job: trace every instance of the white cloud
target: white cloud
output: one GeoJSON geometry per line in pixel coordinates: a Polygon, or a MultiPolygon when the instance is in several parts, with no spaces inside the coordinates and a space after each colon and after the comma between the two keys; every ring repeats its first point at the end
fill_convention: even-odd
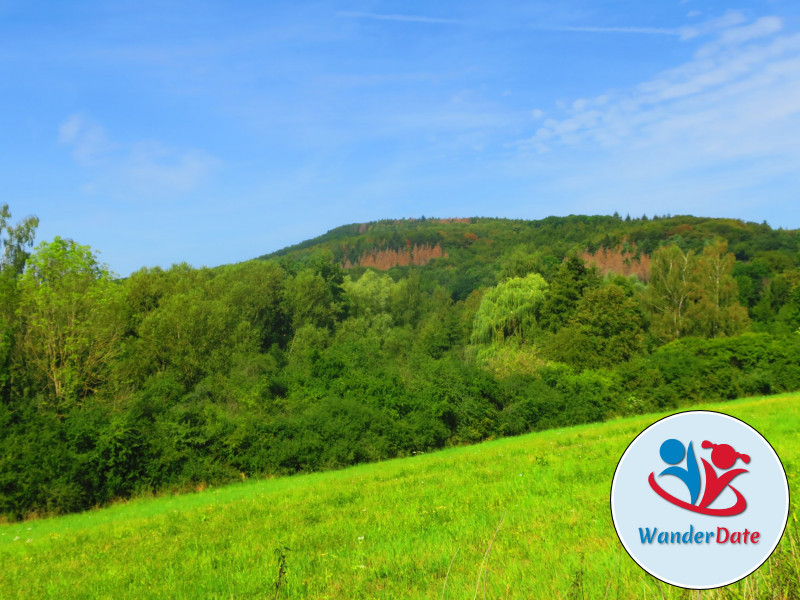
{"type": "MultiPolygon", "coordinates": [[[[709,34],[735,26],[743,23],[746,19],[741,13],[734,11],[728,11],[724,16],[691,26],[675,28],[670,28],[635,26],[550,26],[534,25],[530,28],[538,30],[560,32],[590,33],[609,34],[637,34],[674,36],[686,40],[709,34]]],[[[698,16],[699,12],[693,11],[689,16],[698,16]]],[[[755,28],[757,30],[765,26],[759,23],[755,28]]]]}
{"type": "Polygon", "coordinates": [[[547,119],[518,147],[548,171],[553,189],[576,197],[657,199],[668,203],[673,213],[683,202],[685,212],[692,212],[692,204],[704,199],[744,197],[752,189],[764,189],[779,181],[796,183],[800,161],[800,139],[792,133],[800,130],[800,34],[785,34],[781,20],[770,16],[743,25],[737,15],[728,15],[723,22],[728,25],[716,31],[714,38],[699,47],[691,60],[628,89],[562,103],[557,115],[547,119]],[[580,169],[575,169],[575,153],[580,153],[580,169]]]}
{"type": "Polygon", "coordinates": [[[194,149],[178,151],[156,142],[140,142],[133,145],[122,167],[122,172],[129,181],[139,188],[144,189],[151,188],[179,192],[185,192],[191,190],[201,181],[218,165],[219,161],[204,153],[194,149]]]}
{"type": "Polygon", "coordinates": [[[404,22],[410,22],[434,24],[463,24],[463,21],[445,18],[438,18],[414,15],[392,14],[382,14],[358,12],[338,12],[339,16],[347,18],[391,21],[404,22]]]}
{"type": "Polygon", "coordinates": [[[735,11],[728,11],[721,17],[713,19],[688,27],[683,27],[679,29],[681,35],[681,39],[686,40],[700,36],[712,34],[720,30],[724,30],[738,25],[746,21],[746,17],[742,13],[735,11]]]}
{"type": "Polygon", "coordinates": [[[73,158],[78,165],[88,171],[95,179],[80,186],[81,191],[87,194],[99,194],[126,195],[133,193],[140,196],[159,197],[163,195],[186,192],[194,188],[202,181],[219,165],[220,161],[197,149],[177,149],[156,141],[139,141],[128,143],[112,142],[104,128],[83,114],[78,113],[70,116],[59,126],[58,142],[69,147],[73,158]]]}
{"type": "Polygon", "coordinates": [[[631,26],[627,27],[611,27],[577,26],[543,27],[534,26],[531,28],[548,31],[584,33],[612,33],[635,34],[663,35],[674,36],[681,36],[683,31],[676,29],[662,28],[640,27],[631,26]]]}
{"type": "Polygon", "coordinates": [[[725,30],[716,41],[702,47],[697,53],[697,58],[712,56],[723,48],[740,45],[746,42],[768,36],[778,32],[783,28],[783,21],[777,17],[772,16],[760,18],[751,24],[740,27],[733,27],[725,30]]]}
{"type": "Polygon", "coordinates": [[[102,127],[88,119],[84,114],[73,114],[59,126],[59,143],[71,146],[73,158],[81,165],[88,166],[96,164],[113,151],[113,146],[109,141],[105,131],[102,127]]]}
{"type": "Polygon", "coordinates": [[[626,91],[606,94],[590,99],[580,98],[565,104],[564,115],[559,119],[548,119],[529,142],[566,142],[565,134],[576,134],[582,139],[621,143],[631,142],[631,136],[642,139],[660,123],[669,123],[673,126],[682,122],[692,122],[692,129],[701,131],[719,120],[713,115],[734,114],[747,120],[729,124],[738,129],[750,122],[762,124],[762,115],[770,113],[777,104],[784,108],[773,116],[779,118],[800,113],[800,99],[795,96],[795,87],[800,81],[800,35],[778,37],[773,34],[780,30],[776,21],[761,19],[750,26],[728,29],[715,41],[702,47],[693,60],[662,73],[626,91]],[[751,105],[754,95],[764,104],[751,114],[742,114],[742,107],[751,105]],[[744,43],[764,36],[770,36],[762,45],[749,45],[744,43]]]}

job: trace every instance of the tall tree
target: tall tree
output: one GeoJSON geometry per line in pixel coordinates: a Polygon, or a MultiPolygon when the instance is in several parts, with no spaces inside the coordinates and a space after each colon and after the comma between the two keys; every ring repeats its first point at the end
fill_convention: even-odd
{"type": "Polygon", "coordinates": [[[558,267],[551,281],[546,301],[542,309],[542,316],[541,323],[543,328],[555,331],[567,323],[573,314],[585,290],[598,286],[600,281],[595,268],[587,268],[583,259],[575,255],[567,257],[558,267]]]}
{"type": "Polygon", "coordinates": [[[726,240],[718,239],[706,245],[702,254],[697,257],[695,302],[692,309],[693,323],[692,332],[703,337],[717,337],[741,333],[748,326],[749,320],[746,309],[738,301],[738,285],[732,274],[736,257],[727,251],[728,245],[726,240]]]}
{"type": "Polygon", "coordinates": [[[688,318],[693,291],[693,282],[694,254],[691,250],[684,253],[678,245],[670,244],[655,251],[652,256],[650,280],[647,292],[647,298],[653,312],[652,331],[661,341],[668,341],[685,335],[690,328],[688,318]]]}
{"type": "Polygon", "coordinates": [[[523,278],[510,278],[485,293],[474,319],[472,337],[473,343],[501,342],[510,338],[516,338],[523,342],[530,340],[538,326],[539,313],[545,301],[548,285],[540,274],[530,274],[523,278]]]}
{"type": "Polygon", "coordinates": [[[619,285],[613,283],[588,290],[582,298],[569,322],[545,342],[545,353],[549,358],[581,368],[591,368],[612,367],[618,363],[629,360],[643,349],[643,317],[639,307],[632,297],[619,285]]]}
{"type": "Polygon", "coordinates": [[[9,361],[13,351],[17,320],[15,316],[18,300],[17,279],[23,269],[33,243],[36,228],[39,222],[37,217],[27,217],[15,225],[8,224],[11,217],[8,204],[0,206],[0,247],[2,251],[0,255],[0,394],[5,392],[10,379],[9,361]]]}
{"type": "Polygon", "coordinates": [[[39,223],[38,217],[30,216],[13,226],[8,223],[11,216],[8,205],[4,203],[0,208],[0,245],[2,249],[2,256],[0,256],[0,270],[4,273],[19,274],[22,270],[29,255],[29,251],[32,246],[35,235],[35,231],[39,223]]]}
{"type": "Polygon", "coordinates": [[[647,292],[647,298],[653,312],[652,331],[662,342],[689,335],[716,337],[739,334],[749,323],[746,310],[738,301],[738,287],[733,275],[735,257],[727,251],[727,242],[719,240],[708,243],[701,255],[690,250],[685,252],[673,244],[659,248],[653,255],[651,262],[651,277],[647,292]]]}
{"type": "Polygon", "coordinates": [[[122,332],[122,321],[119,310],[120,288],[104,265],[99,264],[89,246],[80,246],[73,241],[56,237],[52,242],[40,244],[30,257],[19,283],[20,299],[18,313],[21,321],[19,350],[22,360],[35,384],[44,392],[45,403],[59,410],[72,407],[97,389],[102,382],[104,373],[119,349],[118,340],[122,332]]]}
{"type": "Polygon", "coordinates": [[[395,284],[389,276],[384,274],[379,274],[372,270],[367,270],[357,281],[353,281],[349,276],[345,279],[342,286],[346,292],[348,311],[351,316],[363,316],[370,317],[383,313],[388,312],[393,290],[395,284]]]}

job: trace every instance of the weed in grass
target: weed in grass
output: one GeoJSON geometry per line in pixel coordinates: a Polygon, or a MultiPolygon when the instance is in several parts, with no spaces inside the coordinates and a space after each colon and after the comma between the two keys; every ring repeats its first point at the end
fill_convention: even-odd
{"type": "Polygon", "coordinates": [[[504,522],[506,514],[504,511],[492,538],[484,555],[478,575],[478,579],[476,585],[475,593],[473,600],[477,598],[478,593],[482,577],[483,577],[483,596],[486,597],[486,581],[485,572],[494,542],[504,522]]]}
{"type": "Polygon", "coordinates": [[[584,591],[584,554],[581,552],[579,556],[579,565],[569,589],[567,596],[568,599],[573,600],[582,600],[585,598],[584,591]]]}
{"type": "Polygon", "coordinates": [[[275,549],[274,553],[278,563],[278,572],[275,584],[275,593],[274,600],[278,599],[281,587],[286,577],[287,567],[287,552],[291,550],[291,549],[284,545],[283,545],[275,549]]]}
{"type": "Polygon", "coordinates": [[[440,600],[444,600],[446,590],[447,586],[447,582],[449,578],[450,572],[452,568],[453,563],[460,549],[457,548],[451,559],[446,575],[444,583],[440,600]]]}

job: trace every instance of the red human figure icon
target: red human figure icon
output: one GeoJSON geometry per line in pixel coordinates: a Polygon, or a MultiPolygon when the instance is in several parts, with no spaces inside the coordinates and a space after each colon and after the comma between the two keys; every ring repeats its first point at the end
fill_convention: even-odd
{"type": "MultiPolygon", "coordinates": [[[[706,478],[705,491],[699,507],[704,508],[711,504],[736,476],[749,471],[745,469],[736,469],[726,472],[719,476],[714,469],[705,459],[701,459],[704,467],[706,478]]],[[[711,455],[712,464],[720,469],[728,469],[734,465],[737,459],[741,459],[745,464],[749,464],[750,459],[748,455],[736,452],[729,444],[715,444],[706,440],[701,445],[703,449],[713,448],[711,455]]],[[[738,514],[746,508],[746,501],[739,491],[730,485],[737,498],[737,504],[731,509],[738,509],[733,514],[738,514]]]]}

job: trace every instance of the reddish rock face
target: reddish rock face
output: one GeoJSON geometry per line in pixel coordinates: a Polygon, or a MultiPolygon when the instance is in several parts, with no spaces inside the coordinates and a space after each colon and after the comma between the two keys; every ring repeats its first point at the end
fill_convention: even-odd
{"type": "Polygon", "coordinates": [[[448,257],[447,253],[442,250],[440,243],[433,246],[425,245],[415,245],[410,248],[398,251],[389,249],[383,250],[374,250],[363,253],[355,264],[348,260],[343,264],[344,268],[351,268],[355,266],[371,267],[381,270],[387,270],[395,266],[406,266],[411,264],[421,266],[436,258],[448,257]]]}
{"type": "Polygon", "coordinates": [[[585,252],[579,256],[589,265],[596,265],[601,274],[605,275],[611,272],[627,276],[633,274],[645,281],[649,281],[650,273],[650,255],[642,254],[635,258],[632,254],[624,253],[620,248],[607,250],[606,248],[593,253],[585,252]]]}

